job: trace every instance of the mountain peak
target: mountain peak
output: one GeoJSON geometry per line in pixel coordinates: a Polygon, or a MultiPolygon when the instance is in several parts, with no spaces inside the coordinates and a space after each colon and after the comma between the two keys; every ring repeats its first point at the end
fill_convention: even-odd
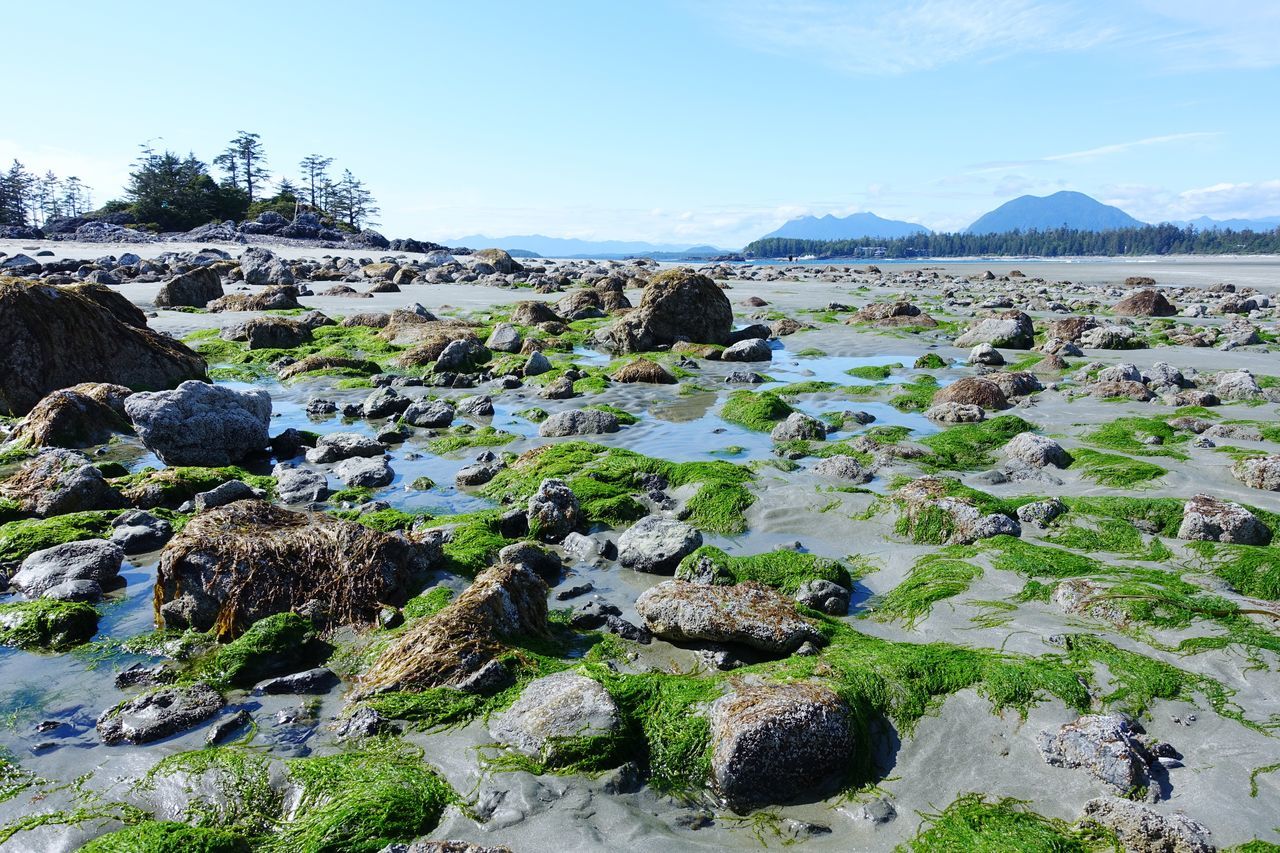
{"type": "Polygon", "coordinates": [[[842,217],[829,213],[820,217],[810,215],[792,219],[764,237],[824,240],[857,239],[867,237],[888,239],[908,236],[919,233],[930,233],[929,229],[915,223],[886,219],[870,212],[861,212],[842,217]]]}
{"type": "Polygon", "coordinates": [[[1063,227],[1079,230],[1098,231],[1129,227],[1140,227],[1144,224],[1117,207],[1104,204],[1085,194],[1076,191],[1062,190],[1046,196],[1024,195],[1007,202],[976,220],[968,229],[970,234],[1001,233],[1017,230],[1048,230],[1063,227]]]}

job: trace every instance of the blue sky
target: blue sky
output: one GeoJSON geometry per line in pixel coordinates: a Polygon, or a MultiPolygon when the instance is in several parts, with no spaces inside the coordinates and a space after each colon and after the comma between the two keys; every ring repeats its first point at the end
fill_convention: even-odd
{"type": "Polygon", "coordinates": [[[188,11],[175,2],[66,2],[15,4],[5,10],[7,80],[0,157],[86,179],[98,202],[116,194],[142,141],[211,159],[238,129],[260,132],[275,173],[295,173],[297,160],[312,151],[327,154],[365,180],[381,202],[383,232],[439,240],[480,232],[740,245],[796,215],[869,211],[953,230],[1015,195],[1075,188],[1148,219],[1280,215],[1280,2],[1266,0],[884,0],[732,0],[609,2],[225,2],[188,11]]]}

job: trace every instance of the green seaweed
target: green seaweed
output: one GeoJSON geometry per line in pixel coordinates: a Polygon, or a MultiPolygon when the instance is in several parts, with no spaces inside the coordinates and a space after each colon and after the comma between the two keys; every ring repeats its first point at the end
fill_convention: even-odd
{"type": "Polygon", "coordinates": [[[1188,442],[1190,435],[1177,431],[1163,420],[1154,418],[1132,417],[1122,417],[1100,426],[1082,436],[1083,440],[1100,447],[1145,456],[1160,456],[1183,460],[1188,458],[1185,453],[1168,446],[1188,442]],[[1159,444],[1147,444],[1145,438],[1156,440],[1159,444]]]}
{"type": "Polygon", "coordinates": [[[982,575],[981,567],[952,555],[972,555],[974,549],[964,549],[953,546],[943,551],[926,555],[916,560],[904,581],[879,599],[873,606],[877,618],[893,621],[902,621],[911,629],[930,613],[936,603],[967,591],[970,585],[982,575]]]}
{"type": "Polygon", "coordinates": [[[777,394],[768,391],[756,392],[744,389],[731,392],[723,406],[720,414],[723,419],[755,431],[767,432],[772,430],[775,424],[789,416],[795,410],[777,394]]]}
{"type": "Polygon", "coordinates": [[[807,581],[817,579],[826,580],[849,589],[853,583],[847,567],[838,561],[788,549],[784,549],[747,556],[731,556],[719,548],[704,545],[683,559],[676,570],[676,577],[687,577],[696,572],[700,575],[711,567],[713,583],[727,585],[750,581],[768,585],[788,594],[793,594],[807,581]]]}
{"type": "Polygon", "coordinates": [[[499,430],[491,426],[476,428],[466,423],[452,428],[445,436],[428,441],[428,446],[432,453],[440,455],[468,448],[501,446],[516,440],[517,435],[499,430]]]}
{"type": "Polygon", "coordinates": [[[1155,480],[1168,473],[1167,469],[1151,463],[1121,455],[1104,453],[1086,448],[1080,448],[1073,451],[1071,468],[1080,470],[1082,475],[1103,485],[1115,488],[1129,488],[1155,480]]]}
{"type": "Polygon", "coordinates": [[[1035,430],[1035,426],[1015,415],[1001,415],[981,422],[956,425],[936,434],[925,437],[920,441],[932,451],[932,455],[920,460],[921,468],[932,471],[965,471],[976,470],[989,466],[994,462],[991,451],[1002,446],[1015,436],[1023,432],[1035,430]]]}
{"type": "Polygon", "coordinates": [[[39,598],[29,601],[0,604],[0,645],[28,650],[66,651],[85,642],[97,631],[98,613],[94,607],[84,603],[39,598]]]}
{"type": "Polygon", "coordinates": [[[1032,853],[1100,853],[1120,849],[1112,834],[1101,830],[1077,827],[1062,820],[1045,817],[1028,810],[1024,801],[1007,798],[990,801],[983,794],[971,793],[959,797],[940,813],[923,813],[923,824],[917,835],[897,847],[897,853],[1032,853]]]}
{"type": "Polygon", "coordinates": [[[235,640],[218,648],[194,664],[192,676],[213,685],[247,686],[262,679],[316,665],[329,655],[330,647],[318,639],[314,627],[310,621],[294,613],[280,613],[260,619],[235,640]]]}

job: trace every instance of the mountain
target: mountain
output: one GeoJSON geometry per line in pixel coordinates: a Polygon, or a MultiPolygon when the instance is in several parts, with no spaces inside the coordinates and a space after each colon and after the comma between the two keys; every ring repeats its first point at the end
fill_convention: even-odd
{"type": "Polygon", "coordinates": [[[1116,207],[1103,204],[1087,195],[1077,192],[1062,191],[1043,197],[1025,195],[1008,202],[982,216],[969,227],[968,232],[976,234],[1001,233],[1017,230],[1046,230],[1064,227],[1087,231],[1099,231],[1130,227],[1140,227],[1145,224],[1116,207]]]}
{"type": "Polygon", "coordinates": [[[860,212],[842,218],[829,214],[823,217],[805,216],[790,220],[780,227],[762,238],[785,238],[827,240],[870,238],[897,238],[919,233],[932,233],[922,225],[909,222],[885,219],[869,212],[860,212]]]}
{"type": "Polygon", "coordinates": [[[1251,219],[1237,219],[1217,220],[1202,216],[1196,219],[1184,221],[1177,221],[1171,224],[1182,226],[1190,226],[1197,230],[1232,230],[1236,231],[1249,230],[1257,232],[1272,231],[1280,226],[1280,216],[1251,219]]]}
{"type": "Polygon", "coordinates": [[[706,245],[694,246],[687,244],[656,244],[639,241],[594,241],[536,235],[497,237],[490,237],[483,235],[471,235],[448,241],[452,245],[469,247],[474,249],[487,248],[528,251],[542,257],[555,258],[622,256],[629,255],[644,255],[650,253],[686,253],[709,256],[725,254],[730,251],[706,245]]]}

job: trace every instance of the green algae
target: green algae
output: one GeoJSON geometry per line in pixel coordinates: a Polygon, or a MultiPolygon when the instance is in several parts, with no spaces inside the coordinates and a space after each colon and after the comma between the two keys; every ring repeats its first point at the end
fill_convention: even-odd
{"type": "Polygon", "coordinates": [[[428,441],[428,446],[432,453],[439,455],[476,447],[491,447],[505,445],[515,440],[519,436],[488,426],[477,428],[466,423],[452,428],[445,436],[428,441]]]}
{"type": "Polygon", "coordinates": [[[250,853],[251,847],[246,839],[230,831],[209,827],[199,827],[177,822],[148,820],[94,839],[80,849],[80,853],[250,853]]]}
{"type": "Polygon", "coordinates": [[[755,431],[767,432],[772,430],[778,421],[783,420],[795,410],[777,394],[770,392],[755,392],[748,390],[739,390],[731,393],[726,400],[720,414],[723,419],[755,431]]]}
{"type": "Polygon", "coordinates": [[[933,605],[967,591],[971,584],[982,576],[982,568],[960,556],[973,556],[977,549],[952,546],[942,551],[926,555],[916,560],[904,581],[879,599],[874,606],[875,617],[883,620],[900,621],[913,628],[932,611],[933,605]]]}
{"type": "Polygon", "coordinates": [[[852,585],[852,579],[846,566],[838,561],[788,549],[784,549],[747,556],[732,556],[718,548],[704,545],[683,559],[676,570],[676,577],[687,577],[696,572],[700,575],[710,567],[712,571],[712,583],[729,585],[750,581],[766,584],[788,594],[794,594],[806,581],[818,579],[826,580],[849,589],[852,585]]]}
{"type": "Polygon", "coordinates": [[[1189,434],[1177,431],[1163,420],[1154,418],[1132,417],[1121,417],[1084,434],[1081,439],[1099,447],[1144,456],[1162,456],[1182,460],[1189,458],[1186,454],[1168,445],[1183,444],[1189,440],[1189,434]],[[1156,444],[1147,444],[1144,438],[1160,442],[1156,444]]]}
{"type": "Polygon", "coordinates": [[[34,552],[68,542],[97,538],[105,538],[110,535],[113,522],[124,510],[105,510],[73,513],[47,518],[19,519],[0,525],[0,562],[19,562],[34,552]]]}
{"type": "Polygon", "coordinates": [[[919,461],[922,468],[929,471],[964,471],[977,470],[991,465],[995,461],[990,453],[1020,433],[1035,430],[1035,426],[1015,415],[1001,415],[978,423],[955,425],[939,433],[925,437],[920,441],[932,451],[932,455],[919,461]]]}
{"type": "Polygon", "coordinates": [[[930,352],[923,355],[916,359],[913,365],[914,369],[942,369],[947,367],[949,363],[940,356],[935,353],[930,352]]]}
{"type": "Polygon", "coordinates": [[[143,495],[156,496],[160,505],[176,507],[193,498],[198,494],[234,480],[242,481],[254,488],[266,491],[269,495],[274,493],[276,481],[273,476],[252,474],[239,466],[203,467],[178,466],[159,469],[148,467],[138,472],[111,480],[111,484],[130,500],[143,495]]]}
{"type": "Polygon", "coordinates": [[[1026,802],[1008,798],[988,801],[984,794],[970,793],[959,797],[940,813],[924,813],[922,827],[916,835],[896,848],[896,853],[1024,853],[1101,853],[1118,849],[1114,834],[1101,830],[1078,827],[1059,819],[1045,817],[1026,809],[1026,802]]]}
{"type": "Polygon", "coordinates": [[[454,596],[454,591],[447,587],[438,586],[426,592],[410,599],[401,610],[406,620],[412,620],[430,617],[440,611],[451,602],[454,596]]]}
{"type": "Polygon", "coordinates": [[[938,380],[930,374],[922,374],[914,378],[910,383],[898,386],[898,393],[889,399],[889,404],[900,411],[907,412],[919,412],[928,409],[932,404],[932,400],[938,389],[938,380]]]}
{"type": "Polygon", "coordinates": [[[845,371],[846,374],[857,378],[876,381],[885,379],[889,377],[893,369],[898,369],[904,366],[900,363],[894,363],[889,365],[869,365],[850,368],[845,371]]]}
{"type": "Polygon", "coordinates": [[[65,651],[87,642],[97,630],[98,613],[94,607],[81,602],[60,601],[40,598],[29,601],[0,604],[0,645],[27,650],[65,651]]]}
{"type": "Polygon", "coordinates": [[[601,411],[612,414],[618,419],[619,424],[626,426],[635,424],[639,422],[640,418],[636,415],[614,406],[608,404],[600,403],[587,405],[583,408],[601,411]]]}
{"type": "Polygon", "coordinates": [[[319,640],[314,627],[310,621],[294,613],[280,613],[258,620],[242,635],[228,644],[217,648],[207,656],[195,662],[191,676],[213,685],[248,686],[263,679],[316,665],[328,657],[331,647],[319,640]]]}
{"type": "Polygon", "coordinates": [[[1208,542],[1193,542],[1188,544],[1188,549],[1198,556],[1198,567],[1223,579],[1242,595],[1274,601],[1280,601],[1280,549],[1270,546],[1253,546],[1208,542]]]}
{"type": "Polygon", "coordinates": [[[1159,478],[1168,473],[1166,469],[1152,463],[1115,454],[1109,454],[1086,448],[1080,448],[1073,451],[1071,468],[1079,470],[1083,476],[1105,486],[1116,488],[1132,488],[1159,478]]]}

